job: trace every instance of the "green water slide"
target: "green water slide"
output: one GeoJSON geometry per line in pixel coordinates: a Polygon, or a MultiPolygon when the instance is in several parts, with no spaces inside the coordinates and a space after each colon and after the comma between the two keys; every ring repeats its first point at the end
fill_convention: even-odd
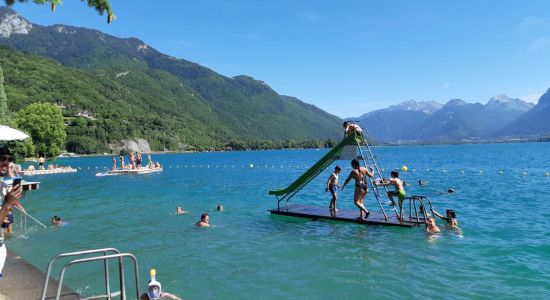
{"type": "Polygon", "coordinates": [[[362,137],[351,134],[345,138],[328,152],[318,161],[303,174],[286,188],[282,189],[273,190],[269,191],[269,195],[274,195],[278,197],[282,196],[284,198],[291,194],[294,194],[306,185],[336,160],[338,160],[341,156],[345,146],[351,145],[356,146],[361,142],[362,137]]]}

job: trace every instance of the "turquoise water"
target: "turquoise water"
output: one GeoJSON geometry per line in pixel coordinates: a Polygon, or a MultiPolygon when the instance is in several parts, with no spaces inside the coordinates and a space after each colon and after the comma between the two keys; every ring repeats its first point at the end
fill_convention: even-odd
{"type": "MultiPolygon", "coordinates": [[[[60,215],[69,223],[63,227],[43,229],[32,227],[29,233],[12,238],[7,246],[43,271],[50,258],[59,253],[93,248],[112,247],[135,254],[139,258],[142,286],[146,285],[148,268],[155,267],[165,290],[190,299],[393,299],[397,297],[463,299],[482,297],[550,299],[550,178],[543,175],[550,170],[550,144],[517,144],[393,147],[377,148],[382,165],[389,170],[406,164],[410,170],[401,177],[411,184],[407,189],[410,194],[424,194],[430,197],[438,211],[455,208],[464,237],[444,229],[437,238],[428,238],[422,228],[407,229],[305,220],[272,216],[267,210],[276,206],[275,199],[267,195],[267,190],[286,186],[319,158],[326,150],[296,150],[156,155],[165,167],[164,173],[135,176],[116,176],[96,177],[95,173],[110,165],[110,157],[98,157],[57,160],[82,169],[78,173],[29,177],[25,179],[42,181],[40,190],[28,193],[23,202],[29,212],[46,223],[53,215],[60,215]],[[202,212],[210,213],[212,228],[197,228],[193,226],[202,212]],[[191,212],[183,215],[173,213],[178,205],[191,212]],[[221,202],[227,211],[217,212],[212,209],[221,202]],[[419,188],[416,183],[421,178],[429,183],[419,188]],[[453,194],[442,193],[450,187],[457,191],[453,194]]],[[[102,290],[100,264],[68,272],[69,286],[87,295],[102,290]]],[[[328,170],[291,201],[328,206],[330,195],[324,191],[328,170]]],[[[339,194],[338,206],[352,208],[352,188],[339,194]]],[[[377,210],[371,193],[365,202],[368,208],[377,210]]],[[[349,161],[339,161],[344,168],[346,174],[349,161]]]]}

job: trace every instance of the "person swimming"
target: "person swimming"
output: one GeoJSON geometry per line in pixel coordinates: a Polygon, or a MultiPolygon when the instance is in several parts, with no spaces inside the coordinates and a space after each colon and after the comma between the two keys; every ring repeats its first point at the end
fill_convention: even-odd
{"type": "Polygon", "coordinates": [[[224,209],[223,205],[219,204],[218,204],[216,208],[217,211],[223,211],[224,209]]]}
{"type": "Polygon", "coordinates": [[[53,216],[51,221],[53,226],[58,226],[63,224],[63,222],[59,216],[55,215],[56,216],[53,216]]]}
{"type": "Polygon", "coordinates": [[[181,214],[185,213],[185,212],[181,206],[178,206],[176,210],[176,214],[181,214]]]}
{"type": "Polygon", "coordinates": [[[207,213],[203,213],[201,216],[201,217],[200,221],[195,224],[198,227],[208,227],[210,226],[209,221],[209,215],[207,213]]]}
{"type": "Polygon", "coordinates": [[[440,230],[436,223],[434,218],[430,216],[430,217],[427,218],[426,222],[427,226],[426,231],[428,234],[433,234],[440,233],[440,230]]]}

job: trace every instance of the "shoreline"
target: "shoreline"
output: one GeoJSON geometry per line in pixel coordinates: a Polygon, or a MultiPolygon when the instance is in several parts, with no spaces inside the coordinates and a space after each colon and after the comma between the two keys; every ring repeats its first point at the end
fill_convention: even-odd
{"type": "MultiPolygon", "coordinates": [[[[40,299],[44,282],[44,273],[11,250],[7,250],[7,255],[5,265],[3,271],[3,277],[0,281],[0,300],[17,299],[40,299]]],[[[64,285],[62,290],[60,299],[69,300],[80,299],[80,295],[75,292],[64,285]]],[[[50,277],[46,299],[55,299],[58,282],[55,278],[50,277]]]]}

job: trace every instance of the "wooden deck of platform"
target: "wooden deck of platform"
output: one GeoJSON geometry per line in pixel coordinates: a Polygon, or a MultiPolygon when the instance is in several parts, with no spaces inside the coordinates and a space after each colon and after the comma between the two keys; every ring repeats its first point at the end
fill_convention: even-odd
{"type": "Polygon", "coordinates": [[[162,172],[163,170],[163,168],[158,168],[152,169],[146,168],[142,168],[140,169],[126,169],[122,170],[116,169],[118,170],[112,170],[108,172],[108,174],[113,175],[119,175],[138,174],[147,174],[151,173],[162,172]]]}
{"type": "Polygon", "coordinates": [[[57,174],[64,173],[74,173],[78,171],[77,169],[73,168],[58,168],[60,169],[55,169],[35,170],[31,171],[27,170],[19,171],[20,174],[23,175],[29,176],[36,175],[57,174]]]}
{"type": "Polygon", "coordinates": [[[361,220],[357,219],[359,214],[358,210],[340,209],[336,212],[332,212],[328,207],[311,206],[298,204],[292,204],[285,207],[269,210],[272,214],[304,218],[315,220],[321,219],[337,221],[350,222],[368,225],[397,226],[410,228],[419,225],[415,220],[407,220],[400,222],[393,211],[387,211],[388,220],[386,221],[382,212],[372,211],[366,220],[361,220]]]}

